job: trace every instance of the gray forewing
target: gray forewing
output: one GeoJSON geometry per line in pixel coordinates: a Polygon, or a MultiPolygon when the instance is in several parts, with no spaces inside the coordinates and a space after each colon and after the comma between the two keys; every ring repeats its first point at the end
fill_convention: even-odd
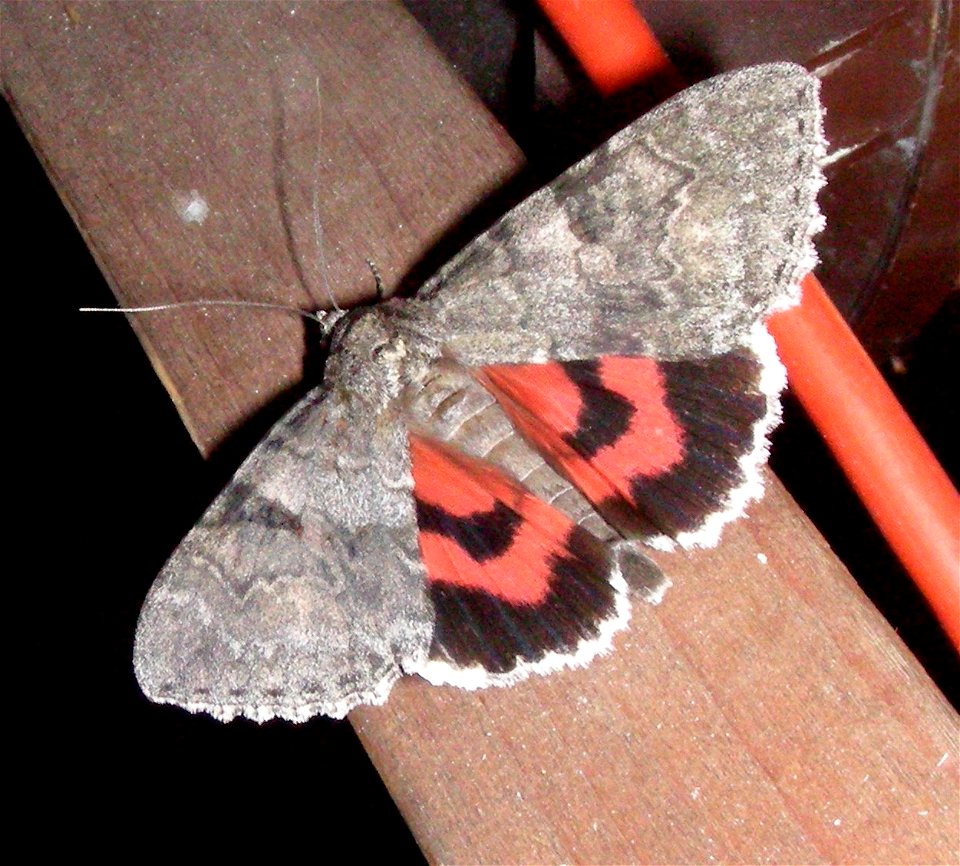
{"type": "Polygon", "coordinates": [[[227,720],[241,714],[260,722],[276,716],[300,722],[318,713],[341,718],[355,705],[383,703],[395,679],[424,660],[432,637],[432,621],[419,554],[405,429],[392,418],[339,389],[309,395],[258,447],[167,563],[150,592],[141,613],[135,648],[135,669],[143,691],[154,700],[173,703],[227,720]]]}
{"type": "Polygon", "coordinates": [[[798,280],[816,261],[810,238],[822,225],[814,198],[823,181],[818,164],[822,143],[817,80],[795,64],[770,64],[722,76],[687,91],[640,119],[498,222],[434,277],[421,294],[416,315],[430,321],[431,331],[467,364],[477,364],[587,358],[605,354],[642,354],[665,358],[718,353],[742,343],[759,316],[796,301],[798,280]]]}

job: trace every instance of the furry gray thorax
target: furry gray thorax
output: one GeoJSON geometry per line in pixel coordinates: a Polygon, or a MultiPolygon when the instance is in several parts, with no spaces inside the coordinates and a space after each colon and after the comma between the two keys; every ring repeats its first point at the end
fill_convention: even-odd
{"type": "Polygon", "coordinates": [[[406,309],[409,302],[402,299],[393,299],[371,307],[365,307],[350,311],[335,324],[331,337],[330,357],[327,366],[325,381],[349,388],[350,395],[362,400],[375,410],[381,409],[398,398],[405,388],[418,387],[427,377],[430,367],[441,354],[440,345],[413,325],[406,309]]]}

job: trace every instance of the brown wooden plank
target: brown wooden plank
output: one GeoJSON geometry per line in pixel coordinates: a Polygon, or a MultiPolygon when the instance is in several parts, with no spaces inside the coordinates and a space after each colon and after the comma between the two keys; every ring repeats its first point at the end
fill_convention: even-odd
{"type": "Polygon", "coordinates": [[[953,862],[957,843],[956,716],[776,482],[748,518],[729,530],[718,550],[658,557],[676,582],[660,609],[637,608],[628,634],[616,641],[616,653],[581,671],[475,696],[452,689],[432,689],[415,680],[401,682],[386,707],[352,714],[365,745],[394,791],[417,793],[397,798],[417,838],[434,840],[437,862],[916,862],[953,862]]]}
{"type": "MultiPolygon", "coordinates": [[[[658,557],[676,583],[661,608],[639,608],[613,654],[590,668],[478,694],[428,686],[414,677],[399,684],[385,707],[355,712],[351,719],[427,855],[433,862],[954,862],[957,858],[957,717],[775,482],[770,491],[713,551],[658,557]]],[[[348,298],[369,289],[364,257],[374,258],[391,284],[486,191],[497,188],[518,163],[517,155],[397,7],[367,4],[361,21],[350,4],[280,5],[12,4],[3,7],[3,88],[124,304],[216,295],[305,302],[323,299],[308,223],[316,145],[315,75],[320,71],[324,153],[320,182],[330,282],[348,298]],[[195,189],[211,203],[211,215],[200,226],[180,219],[176,197],[195,189]]],[[[299,324],[237,311],[162,315],[134,323],[205,451],[295,377],[303,354],[299,324]]]]}
{"type": "MultiPolygon", "coordinates": [[[[516,169],[520,156],[483,112],[450,111],[447,100],[469,105],[471,98],[402,10],[384,3],[360,17],[351,3],[333,3],[321,12],[314,4],[124,4],[126,11],[99,4],[13,4],[4,7],[4,77],[6,94],[119,299],[126,305],[215,298],[273,301],[304,308],[328,305],[325,282],[344,303],[373,295],[374,284],[366,259],[375,261],[387,286],[393,287],[435,240],[516,169]],[[184,221],[179,210],[195,190],[211,207],[203,224],[184,221]],[[319,188],[325,254],[323,267],[314,242],[311,198],[319,188]],[[476,171],[459,171],[464,152],[471,152],[476,171]]],[[[131,321],[200,450],[208,454],[253,412],[300,379],[304,353],[302,324],[293,317],[209,309],[136,317],[131,321]]]]}

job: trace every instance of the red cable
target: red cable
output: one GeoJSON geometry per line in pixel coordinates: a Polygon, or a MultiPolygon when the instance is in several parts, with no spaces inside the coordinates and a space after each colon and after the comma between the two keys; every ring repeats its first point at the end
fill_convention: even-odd
{"type": "Polygon", "coordinates": [[[812,273],[804,277],[801,305],[769,317],[768,324],[788,373],[792,392],[797,396],[890,545],[925,596],[953,643],[960,649],[960,497],[872,361],[812,273]]]}
{"type": "Polygon", "coordinates": [[[652,79],[659,75],[673,72],[673,67],[653,32],[636,10],[631,0],[539,0],[541,8],[584,68],[595,87],[603,94],[608,95],[638,82],[652,79]]]}
{"type": "MultiPolygon", "coordinates": [[[[856,338],[812,274],[803,280],[803,300],[799,306],[772,316],[768,323],[788,372],[790,384],[895,553],[922,592],[955,646],[960,650],[960,497],[856,338]]],[[[571,49],[596,87],[607,95],[625,87],[670,73],[670,63],[655,37],[630,0],[539,0],[541,7],[571,49]]]]}

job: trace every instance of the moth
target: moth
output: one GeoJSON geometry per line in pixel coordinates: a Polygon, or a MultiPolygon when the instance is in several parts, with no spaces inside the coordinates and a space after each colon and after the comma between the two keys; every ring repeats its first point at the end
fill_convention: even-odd
{"type": "Polygon", "coordinates": [[[169,559],[144,601],[133,652],[137,678],[147,697],[226,719],[303,721],[317,714],[341,717],[359,704],[382,704],[400,675],[471,688],[513,684],[529,675],[583,665],[610,648],[612,636],[628,621],[631,596],[658,602],[669,582],[643,549],[707,544],[761,492],[760,473],[785,380],[763,317],[798,300],[799,280],[817,261],[810,238],[822,227],[816,203],[823,145],[817,80],[795,64],[770,64],[723,75],[687,90],[636,122],[502,218],[432,277],[416,296],[344,312],[334,324],[324,382],[273,428],[169,559]]]}

